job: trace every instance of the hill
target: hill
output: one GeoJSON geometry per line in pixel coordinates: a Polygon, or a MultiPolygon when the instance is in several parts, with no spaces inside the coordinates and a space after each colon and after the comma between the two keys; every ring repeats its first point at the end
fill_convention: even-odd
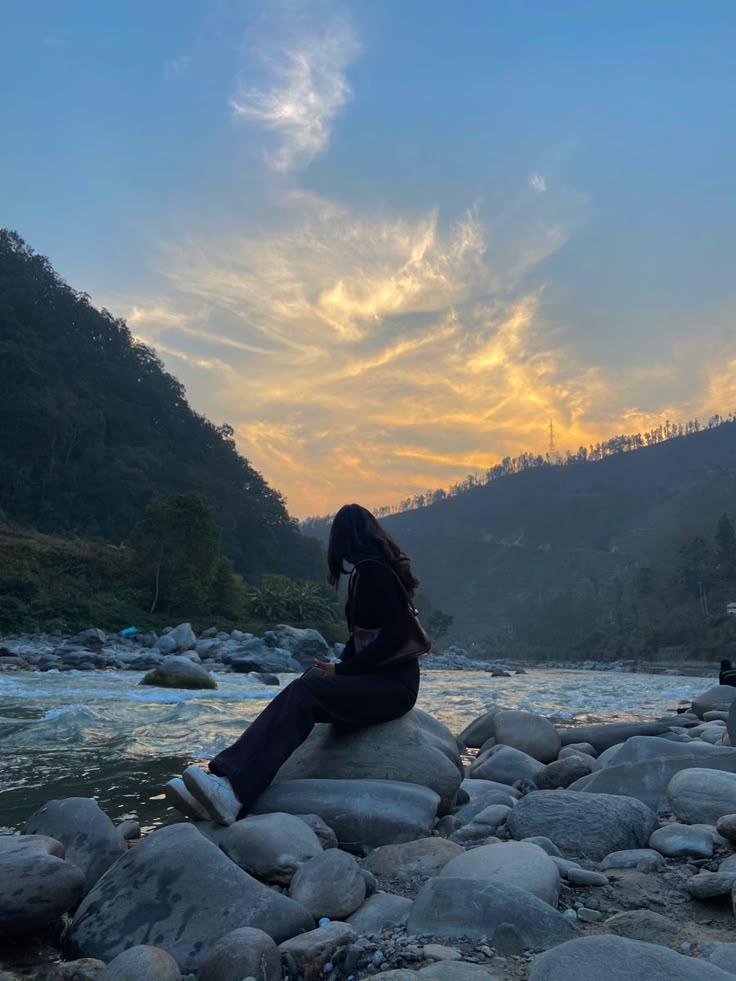
{"type": "Polygon", "coordinates": [[[198,492],[210,502],[222,532],[223,547],[238,571],[250,581],[267,571],[306,577],[322,575],[319,544],[303,535],[288,513],[283,499],[237,451],[228,425],[217,426],[191,410],[182,385],[166,371],[153,350],[134,340],[124,321],[93,307],[87,296],[64,284],[44,257],[35,254],[16,233],[0,229],[0,515],[45,533],[63,533],[117,544],[126,538],[152,500],[162,494],[198,492]]]}
{"type": "MultiPolygon", "coordinates": [[[[726,602],[736,599],[736,567],[723,570],[717,557],[716,528],[722,514],[736,517],[736,422],[724,423],[597,461],[538,466],[494,479],[426,506],[387,516],[381,521],[411,556],[422,582],[425,608],[438,608],[455,618],[447,639],[472,647],[475,652],[564,659],[633,658],[711,659],[736,654],[736,617],[725,618],[726,602]]],[[[324,534],[324,525],[313,521],[309,531],[324,534]]]]}

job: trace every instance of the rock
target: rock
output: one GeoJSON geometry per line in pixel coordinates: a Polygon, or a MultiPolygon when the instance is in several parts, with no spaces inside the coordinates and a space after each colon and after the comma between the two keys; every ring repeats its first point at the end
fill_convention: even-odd
{"type": "Polygon", "coordinates": [[[336,848],[322,853],[303,864],[291,881],[289,895],[311,913],[315,919],[326,917],[335,920],[341,920],[357,910],[364,901],[366,894],[366,883],[360,868],[352,856],[336,848]]]}
{"type": "Polygon", "coordinates": [[[458,793],[463,792],[467,793],[469,797],[469,803],[475,803],[481,798],[485,797],[490,793],[495,791],[514,798],[519,799],[521,795],[520,791],[510,785],[493,781],[491,780],[472,777],[474,778],[465,778],[462,782],[458,793]]]}
{"type": "Polygon", "coordinates": [[[196,971],[206,958],[209,947],[227,932],[240,927],[249,926],[265,930],[277,943],[314,926],[314,920],[304,908],[257,881],[238,867],[201,833],[186,822],[156,830],[127,852],[96,885],[80,905],[67,936],[67,945],[75,956],[94,956],[109,961],[129,946],[153,940],[175,958],[183,972],[196,971]]]}
{"type": "Polygon", "coordinates": [[[498,828],[505,823],[512,808],[497,804],[485,808],[471,821],[451,835],[451,841],[463,844],[483,839],[495,834],[498,828]]]}
{"type": "Polygon", "coordinates": [[[79,633],[75,639],[78,642],[87,646],[93,650],[100,650],[106,642],[107,638],[106,633],[98,628],[90,628],[79,633]]]}
{"type": "Polygon", "coordinates": [[[139,945],[128,949],[114,958],[107,966],[100,976],[100,981],[180,981],[181,976],[177,963],[168,952],[156,946],[144,945],[139,945]]]}
{"type": "Polygon", "coordinates": [[[200,658],[204,660],[213,657],[219,649],[221,643],[213,639],[200,639],[196,644],[194,649],[200,658]]]}
{"type": "Polygon", "coordinates": [[[197,638],[193,631],[190,623],[181,623],[167,635],[170,639],[173,639],[176,645],[176,650],[182,651],[187,651],[195,648],[197,638]]]}
{"type": "Polygon", "coordinates": [[[670,782],[667,789],[667,796],[672,812],[680,821],[691,824],[702,823],[715,825],[720,817],[736,812],[736,774],[700,768],[692,768],[677,773],[670,782]]]}
{"type": "Polygon", "coordinates": [[[702,872],[689,878],[686,883],[687,889],[692,897],[699,900],[707,900],[730,894],[736,882],[736,869],[732,872],[702,872]]]}
{"type": "Polygon", "coordinates": [[[428,944],[423,947],[423,952],[425,959],[444,962],[462,960],[462,953],[456,949],[444,945],[434,944],[428,944]]]}
{"type": "Polygon", "coordinates": [[[508,793],[504,793],[499,791],[491,791],[488,793],[477,797],[456,811],[454,817],[456,817],[461,824],[467,824],[476,818],[477,815],[490,806],[499,805],[509,808],[515,805],[517,798],[508,793]]]}
{"type": "MultiPolygon", "coordinates": [[[[60,962],[54,965],[51,981],[99,981],[106,968],[104,961],[92,958],[84,958],[71,961],[60,962]]],[[[5,981],[5,975],[0,972],[0,981],[5,981]]]]}
{"type": "Polygon", "coordinates": [[[483,846],[464,853],[451,860],[440,873],[441,877],[485,880],[501,887],[507,884],[528,891],[550,905],[556,907],[559,889],[559,873],[556,865],[544,850],[535,845],[522,842],[509,842],[483,846]]]}
{"type": "Polygon", "coordinates": [[[317,837],[321,845],[324,850],[338,847],[338,841],[335,833],[318,814],[300,814],[296,816],[310,827],[317,837]]]}
{"type": "Polygon", "coordinates": [[[732,704],[736,698],[736,688],[729,686],[725,686],[717,685],[696,696],[693,700],[691,709],[701,720],[706,712],[714,711],[729,712],[732,704]]]}
{"type": "Polygon", "coordinates": [[[555,791],[538,791],[523,798],[511,812],[507,820],[507,827],[512,836],[518,840],[537,834],[544,834],[566,855],[577,857],[583,856],[597,862],[611,852],[625,848],[645,847],[658,822],[655,814],[638,800],[626,797],[559,790],[555,791]]]}
{"type": "Polygon", "coordinates": [[[529,981],[590,981],[603,976],[608,981],[629,981],[641,979],[654,981],[733,981],[733,976],[702,960],[683,956],[662,946],[644,943],[622,937],[601,935],[581,938],[562,945],[543,954],[534,961],[529,974],[529,981]]]}
{"type": "Polygon", "coordinates": [[[654,866],[658,867],[664,864],[664,859],[660,852],[648,848],[628,849],[613,852],[603,858],[600,864],[601,870],[637,868],[641,862],[651,862],[654,866]]]}
{"type": "Polygon", "coordinates": [[[322,853],[322,845],[314,832],[298,816],[282,813],[273,813],[265,815],[254,815],[238,821],[226,829],[219,842],[222,850],[240,867],[259,880],[269,883],[289,885],[296,871],[308,860],[322,853]]]}
{"type": "Polygon", "coordinates": [[[407,969],[396,969],[383,972],[382,971],[380,976],[386,981],[417,981],[418,973],[407,969]]]}
{"type": "Polygon", "coordinates": [[[216,689],[218,686],[207,670],[183,656],[171,655],[160,664],[147,673],[139,683],[140,685],[192,690],[205,689],[216,689]]]}
{"type": "Polygon", "coordinates": [[[88,892],[107,869],[127,852],[127,843],[120,832],[92,798],[73,797],[60,800],[53,800],[44,805],[29,818],[24,829],[24,834],[36,834],[47,835],[61,842],[65,849],[66,860],[79,867],[85,874],[84,894],[88,892]]]}
{"type": "Polygon", "coordinates": [[[572,860],[566,859],[560,856],[552,855],[550,857],[557,867],[560,874],[566,878],[571,869],[580,869],[581,867],[578,863],[572,860]]]}
{"type": "Polygon", "coordinates": [[[579,726],[569,729],[558,729],[563,746],[583,742],[592,745],[599,754],[619,743],[623,743],[633,736],[655,736],[665,734],[668,730],[668,724],[664,722],[645,723],[641,722],[631,722],[627,723],[610,723],[579,726]]]}
{"type": "Polygon", "coordinates": [[[567,880],[571,885],[582,886],[602,887],[609,885],[609,881],[607,877],[601,873],[583,868],[576,868],[574,867],[569,869],[566,875],[567,880]]]}
{"type": "Polygon", "coordinates": [[[716,747],[695,741],[690,743],[682,744],[655,737],[634,737],[619,749],[612,764],[597,772],[576,782],[570,789],[594,793],[607,793],[635,797],[654,810],[668,810],[667,788],[673,776],[680,771],[695,768],[729,771],[736,771],[736,750],[724,747],[716,747]]]}
{"type": "Polygon", "coordinates": [[[542,848],[548,855],[552,856],[561,857],[561,854],[556,845],[545,836],[537,835],[539,836],[531,836],[522,840],[542,848]]]}
{"type": "Polygon", "coordinates": [[[471,765],[470,772],[474,778],[512,784],[519,780],[534,780],[537,774],[543,769],[544,765],[532,757],[512,747],[506,746],[496,746],[491,749],[484,760],[481,756],[471,765]]]}
{"type": "Polygon", "coordinates": [[[717,944],[708,957],[708,962],[730,974],[736,974],[736,943],[725,943],[721,944],[717,944]]]}
{"type": "Polygon", "coordinates": [[[164,655],[174,654],[178,648],[176,641],[171,634],[167,634],[160,637],[157,643],[157,648],[160,653],[164,655]]]}
{"type": "Polygon", "coordinates": [[[594,910],[584,907],[580,907],[577,911],[577,918],[583,922],[590,923],[597,923],[603,918],[603,914],[598,910],[594,910]]]}
{"type": "Polygon", "coordinates": [[[49,853],[44,843],[26,843],[20,844],[15,843],[0,848],[0,935],[11,937],[51,925],[65,913],[76,906],[83,894],[85,877],[83,871],[74,864],[49,853]]]}
{"type": "Polygon", "coordinates": [[[466,746],[472,748],[479,748],[489,739],[495,736],[495,717],[504,709],[497,705],[492,705],[485,713],[478,717],[471,723],[466,728],[458,737],[459,741],[466,746]]]}
{"type": "Polygon", "coordinates": [[[65,858],[65,849],[62,843],[56,839],[43,834],[5,834],[0,836],[0,856],[11,854],[34,854],[40,851],[61,858],[65,858]]]}
{"type": "Polygon", "coordinates": [[[540,790],[566,788],[579,779],[593,772],[595,762],[592,758],[583,756],[579,754],[573,754],[569,756],[551,763],[544,767],[534,778],[534,782],[540,790]]]}
{"type": "Polygon", "coordinates": [[[316,659],[325,660],[330,652],[329,645],[318,631],[310,628],[304,629],[295,628],[284,624],[279,624],[266,634],[267,644],[273,638],[274,646],[288,651],[294,659],[298,661],[302,667],[311,667],[316,659]]]}
{"type": "Polygon", "coordinates": [[[276,647],[268,647],[261,639],[254,639],[233,647],[228,644],[220,650],[219,654],[224,663],[230,666],[232,670],[241,673],[261,672],[272,673],[301,673],[303,669],[301,664],[286,650],[276,647]]]}
{"type": "Polygon", "coordinates": [[[340,922],[333,922],[324,926],[286,941],[280,945],[281,954],[291,957],[296,967],[308,977],[315,977],[340,947],[347,946],[358,937],[350,925],[340,922]]]}
{"type": "Polygon", "coordinates": [[[281,981],[282,976],[280,951],[270,936],[261,930],[245,927],[230,932],[217,941],[210,950],[197,975],[197,981],[240,981],[251,976],[259,981],[281,981]]]}
{"type": "Polygon", "coordinates": [[[623,911],[610,917],[605,921],[605,928],[607,932],[631,939],[648,943],[667,945],[673,942],[678,936],[678,925],[668,918],[648,909],[623,911]]]}
{"type": "Polygon", "coordinates": [[[494,721],[494,736],[497,743],[517,749],[545,764],[555,761],[562,745],[559,734],[554,726],[545,718],[530,712],[515,710],[503,710],[496,715],[494,721]]]}
{"type": "Polygon", "coordinates": [[[253,813],[270,813],[276,811],[297,814],[308,812],[317,813],[335,831],[341,848],[351,851],[358,851],[389,843],[400,843],[431,835],[440,799],[433,791],[419,785],[383,780],[312,780],[295,780],[273,785],[260,796],[252,809],[253,813]]]}
{"type": "Polygon", "coordinates": [[[421,968],[418,974],[418,978],[433,978],[439,981],[496,981],[496,975],[480,964],[469,963],[460,961],[443,961],[421,968]]]}
{"type": "Polygon", "coordinates": [[[348,731],[328,725],[317,725],[308,738],[279,770],[275,782],[307,778],[352,779],[387,779],[429,787],[440,796],[440,814],[450,813],[463,776],[456,743],[448,729],[420,710],[415,709],[402,717],[389,722],[348,731]]]}
{"type": "Polygon", "coordinates": [[[403,925],[406,921],[412,906],[412,900],[398,895],[382,892],[377,892],[365,901],[346,921],[358,934],[363,936],[377,933],[387,928],[394,929],[403,925]]]}
{"type": "Polygon", "coordinates": [[[528,891],[504,884],[500,886],[481,879],[440,877],[430,879],[420,891],[409,915],[407,930],[409,934],[437,937],[464,937],[488,939],[492,944],[495,933],[502,927],[509,927],[524,948],[545,949],[578,935],[576,929],[555,910],[528,891]]]}
{"type": "Polygon", "coordinates": [[[116,826],[117,830],[125,841],[139,840],[141,836],[141,829],[139,823],[135,820],[129,819],[123,821],[116,826]]]}
{"type": "Polygon", "coordinates": [[[727,814],[718,819],[716,826],[717,832],[723,837],[732,842],[736,842],[736,814],[727,814]]]}
{"type": "Polygon", "coordinates": [[[569,743],[562,748],[558,755],[558,759],[563,759],[571,755],[587,755],[595,759],[599,754],[591,743],[583,742],[578,743],[569,743]]]}
{"type": "Polygon", "coordinates": [[[368,855],[363,864],[365,868],[380,876],[386,876],[396,879],[407,879],[417,875],[428,876],[437,875],[447,864],[452,859],[465,853],[459,845],[437,837],[429,837],[401,844],[378,847],[368,855]]]}
{"type": "Polygon", "coordinates": [[[687,857],[708,858],[713,855],[714,847],[714,827],[706,825],[687,825],[675,823],[663,826],[652,833],[649,843],[650,847],[667,857],[687,857]]]}
{"type": "Polygon", "coordinates": [[[262,684],[271,687],[280,687],[280,680],[277,675],[260,672],[248,672],[248,676],[258,681],[262,684]]]}

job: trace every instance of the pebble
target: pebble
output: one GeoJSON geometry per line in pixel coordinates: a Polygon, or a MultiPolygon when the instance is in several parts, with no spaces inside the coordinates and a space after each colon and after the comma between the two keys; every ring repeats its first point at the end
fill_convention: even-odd
{"type": "Polygon", "coordinates": [[[600,911],[584,907],[582,907],[577,912],[577,918],[583,922],[588,923],[594,923],[598,922],[602,919],[603,915],[600,911]]]}
{"type": "Polygon", "coordinates": [[[379,950],[374,953],[371,960],[374,966],[379,967],[384,963],[385,957],[382,951],[379,950]]]}
{"type": "Polygon", "coordinates": [[[462,954],[457,950],[447,946],[436,944],[429,944],[424,946],[423,951],[425,959],[437,961],[449,961],[462,959],[462,954]]]}
{"type": "Polygon", "coordinates": [[[567,878],[570,883],[575,885],[590,886],[607,886],[609,882],[608,878],[602,873],[581,868],[573,868],[567,870],[567,878]]]}
{"type": "Polygon", "coordinates": [[[563,917],[571,921],[577,921],[578,915],[575,909],[567,909],[562,912],[563,917]]]}

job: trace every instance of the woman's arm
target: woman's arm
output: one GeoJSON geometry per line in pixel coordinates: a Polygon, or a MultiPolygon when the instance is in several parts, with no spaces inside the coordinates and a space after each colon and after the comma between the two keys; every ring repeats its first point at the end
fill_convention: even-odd
{"type": "Polygon", "coordinates": [[[390,569],[380,563],[367,562],[358,569],[356,586],[355,625],[381,629],[377,638],[356,654],[352,637],[348,642],[341,661],[336,666],[336,675],[355,674],[370,672],[380,667],[381,663],[397,651],[403,642],[406,628],[406,598],[390,569]]]}

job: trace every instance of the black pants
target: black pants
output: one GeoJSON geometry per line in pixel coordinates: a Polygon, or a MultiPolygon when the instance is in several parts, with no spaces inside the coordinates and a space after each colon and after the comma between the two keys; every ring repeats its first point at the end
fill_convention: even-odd
{"type": "Polygon", "coordinates": [[[419,683],[419,667],[416,660],[373,673],[325,677],[319,669],[312,669],[288,685],[266,708],[235,743],[216,756],[210,763],[210,772],[228,778],[243,806],[241,816],[247,812],[258,797],[271,782],[282,765],[307,737],[316,723],[332,723],[353,727],[389,721],[404,715],[413,708],[417,698],[419,683]]]}

